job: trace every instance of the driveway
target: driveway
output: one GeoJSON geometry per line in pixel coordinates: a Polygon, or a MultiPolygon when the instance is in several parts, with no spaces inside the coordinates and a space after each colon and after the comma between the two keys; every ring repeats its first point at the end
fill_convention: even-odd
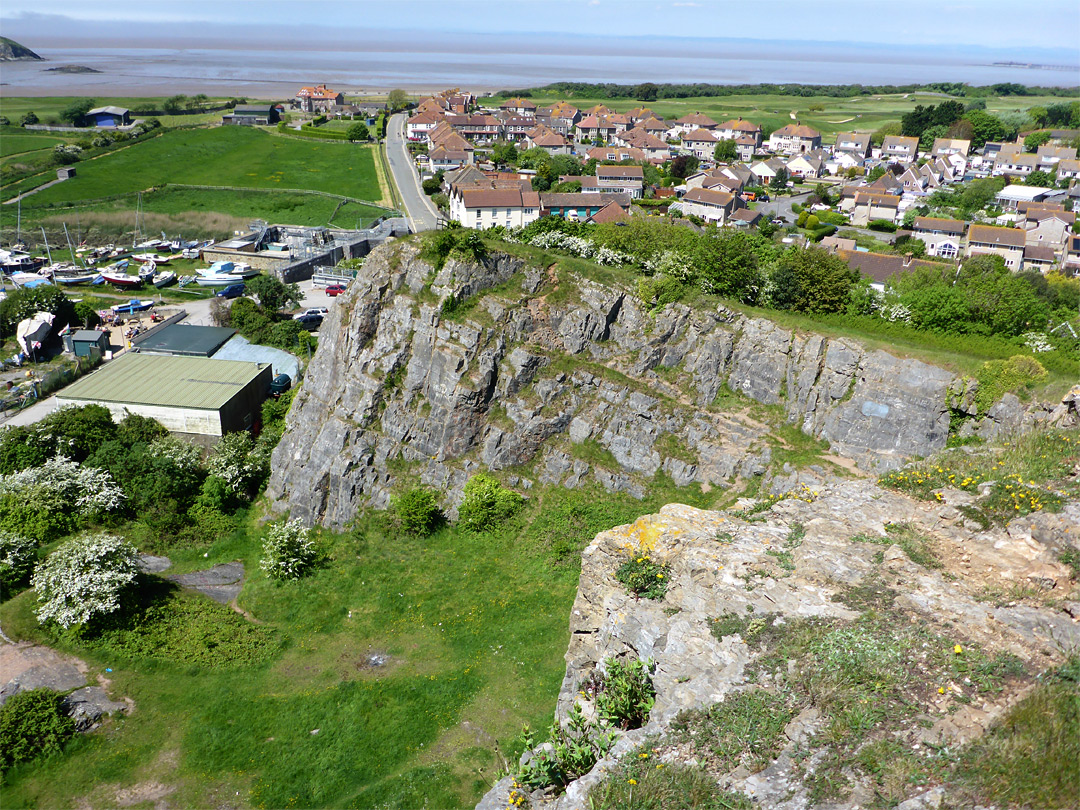
{"type": "Polygon", "coordinates": [[[405,128],[407,118],[404,113],[392,115],[387,127],[386,146],[387,156],[394,182],[399,191],[412,231],[416,232],[436,229],[438,216],[437,211],[423,192],[413,158],[408,152],[405,128]]]}

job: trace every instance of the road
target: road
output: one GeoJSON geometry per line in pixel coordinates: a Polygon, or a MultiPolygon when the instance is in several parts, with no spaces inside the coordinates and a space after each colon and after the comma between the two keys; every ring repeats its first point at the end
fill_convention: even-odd
{"type": "Polygon", "coordinates": [[[408,152],[405,132],[406,114],[400,113],[391,117],[387,127],[386,150],[393,180],[399,191],[412,232],[431,230],[436,228],[438,217],[437,211],[423,192],[413,158],[408,152]]]}

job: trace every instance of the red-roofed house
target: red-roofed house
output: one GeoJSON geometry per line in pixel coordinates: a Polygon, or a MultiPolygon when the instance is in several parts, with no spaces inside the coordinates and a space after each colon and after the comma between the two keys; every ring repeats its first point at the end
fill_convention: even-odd
{"type": "Polygon", "coordinates": [[[708,222],[715,222],[721,225],[725,224],[732,213],[736,210],[745,206],[740,198],[730,192],[701,188],[693,188],[682,198],[681,207],[684,214],[695,215],[708,222]]]}
{"type": "Polygon", "coordinates": [[[443,115],[429,112],[426,112],[411,116],[406,123],[406,136],[409,141],[421,141],[426,139],[428,133],[432,131],[443,119],[443,115]]]}
{"type": "Polygon", "coordinates": [[[540,124],[528,132],[523,143],[527,149],[538,148],[552,155],[570,155],[570,149],[569,143],[563,136],[544,125],[540,124]]]}
{"type": "Polygon", "coordinates": [[[506,227],[523,227],[540,217],[540,200],[538,192],[524,191],[519,188],[460,188],[453,185],[450,196],[450,217],[466,227],[481,229],[500,225],[506,227]]]}
{"type": "Polygon", "coordinates": [[[295,98],[295,103],[305,112],[321,111],[326,112],[332,110],[336,105],[344,105],[344,94],[327,88],[325,84],[309,87],[304,87],[299,90],[295,98]]]}
{"type": "Polygon", "coordinates": [[[969,229],[966,256],[990,253],[1002,256],[1008,269],[1018,272],[1023,268],[1023,255],[1026,242],[1025,232],[1020,229],[999,227],[977,224],[972,224],[969,229]]]}
{"type": "Polygon", "coordinates": [[[785,126],[773,132],[769,139],[768,146],[770,150],[790,154],[799,154],[821,148],[821,136],[819,132],[807,126],[795,123],[785,126]]]}

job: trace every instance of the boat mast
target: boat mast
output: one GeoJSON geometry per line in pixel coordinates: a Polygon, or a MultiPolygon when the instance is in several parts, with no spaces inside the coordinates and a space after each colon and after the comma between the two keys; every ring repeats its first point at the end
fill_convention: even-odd
{"type": "Polygon", "coordinates": [[[135,227],[135,232],[133,238],[133,248],[137,245],[140,232],[140,223],[139,223],[141,208],[142,193],[138,192],[135,227]]]}
{"type": "Polygon", "coordinates": [[[69,250],[73,264],[78,264],[75,255],[70,238],[70,236],[65,222],[63,225],[66,239],[69,250]]]}
{"type": "Polygon", "coordinates": [[[53,262],[51,255],[51,251],[48,243],[46,234],[44,229],[42,225],[41,230],[45,245],[48,257],[49,262],[50,266],[53,262]]]}

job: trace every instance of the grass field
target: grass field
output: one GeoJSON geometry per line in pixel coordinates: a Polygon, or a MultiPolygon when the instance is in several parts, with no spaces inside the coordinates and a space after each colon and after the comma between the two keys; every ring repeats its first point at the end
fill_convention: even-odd
{"type": "MultiPolygon", "coordinates": [[[[28,112],[33,111],[43,124],[55,119],[58,125],[64,125],[59,119],[59,113],[74,101],[82,97],[1,97],[0,102],[0,113],[16,123],[28,112]]],[[[150,104],[157,110],[161,110],[166,97],[125,98],[115,97],[94,97],[95,106],[118,106],[133,110],[137,107],[150,104]]],[[[220,121],[222,112],[156,116],[164,126],[169,127],[202,124],[220,121]]],[[[225,99],[211,99],[210,106],[216,106],[222,103],[225,99]]],[[[141,117],[139,113],[133,112],[133,118],[141,117]]]]}
{"type": "MultiPolygon", "coordinates": [[[[209,547],[171,552],[177,573],[237,559],[246,563],[246,583],[239,601],[270,637],[268,648],[231,649],[250,664],[213,660],[213,633],[203,627],[134,656],[131,645],[86,644],[72,638],[46,638],[32,617],[33,594],[28,592],[0,606],[0,622],[9,636],[47,640],[85,658],[95,674],[110,668],[111,693],[132,697],[137,709],[102,732],[77,739],[63,756],[11,771],[4,789],[4,808],[91,806],[116,806],[116,790],[155,781],[175,787],[171,807],[470,807],[496,778],[502,763],[494,748],[511,760],[523,721],[540,728],[548,724],[564,669],[568,614],[577,587],[577,565],[556,563],[547,548],[556,538],[578,550],[597,532],[657,509],[674,496],[667,490],[645,501],[559,488],[532,491],[526,511],[497,533],[476,535],[449,527],[424,540],[399,535],[377,520],[364,520],[353,534],[323,534],[319,541],[329,557],[325,565],[302,581],[276,586],[258,570],[259,542],[253,524],[209,547]],[[182,651],[187,643],[200,650],[198,663],[182,651]],[[372,654],[386,655],[383,665],[371,666],[372,654]]],[[[221,607],[221,624],[237,618],[221,607]]]]}
{"type": "MultiPolygon", "coordinates": [[[[600,103],[621,113],[644,105],[665,118],[678,118],[690,113],[700,112],[720,122],[741,116],[759,125],[767,132],[793,122],[792,113],[802,123],[810,126],[827,136],[846,131],[872,132],[888,122],[897,121],[918,104],[929,105],[946,100],[945,96],[926,93],[845,98],[784,96],[759,94],[723,97],[710,97],[662,99],[647,105],[632,99],[602,99],[582,97],[535,95],[529,99],[540,106],[559,100],[565,100],[583,110],[600,103]],[[809,111],[810,105],[822,105],[823,111],[809,111]]],[[[1062,102],[1063,98],[1031,96],[1027,97],[993,97],[986,99],[988,112],[1013,111],[1062,102]]]]}
{"type": "Polygon", "coordinates": [[[4,127],[0,132],[0,157],[7,158],[14,155],[44,149],[49,149],[55,144],[66,140],[58,133],[28,131],[13,127],[4,127]]]}

